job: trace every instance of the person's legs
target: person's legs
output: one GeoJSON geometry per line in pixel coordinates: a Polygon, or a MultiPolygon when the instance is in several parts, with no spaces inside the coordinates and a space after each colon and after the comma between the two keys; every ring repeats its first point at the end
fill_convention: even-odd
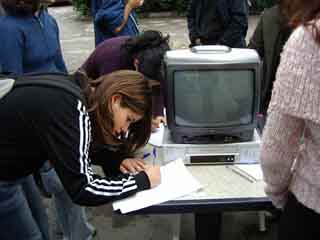
{"type": "Polygon", "coordinates": [[[88,223],[85,212],[84,208],[78,205],[74,204],[65,190],[59,178],[53,168],[49,170],[41,173],[43,180],[43,182],[48,191],[53,195],[54,204],[59,223],[62,229],[65,239],[72,240],[85,240],[90,239],[95,231],[94,227],[88,223]]]}
{"type": "Polygon", "coordinates": [[[49,227],[48,218],[45,207],[43,204],[41,195],[32,175],[30,175],[23,181],[22,182],[22,189],[27,201],[33,217],[35,221],[38,225],[41,232],[44,240],[49,240],[49,227]]]}
{"type": "Polygon", "coordinates": [[[27,201],[18,182],[11,183],[5,182],[0,182],[0,227],[1,225],[0,238],[2,240],[43,240],[42,235],[37,224],[34,220],[27,201]]]}
{"type": "Polygon", "coordinates": [[[285,207],[280,219],[278,239],[281,240],[286,240],[288,239],[293,240],[297,239],[298,240],[304,239],[305,240],[317,239],[317,238],[320,234],[320,230],[319,226],[320,220],[320,215],[314,211],[306,207],[298,201],[292,193],[290,193],[285,207]]]}

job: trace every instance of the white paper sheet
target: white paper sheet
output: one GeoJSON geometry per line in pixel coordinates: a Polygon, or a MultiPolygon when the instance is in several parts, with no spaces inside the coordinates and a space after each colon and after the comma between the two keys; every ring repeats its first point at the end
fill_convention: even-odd
{"type": "Polygon", "coordinates": [[[238,169],[242,172],[251,177],[256,181],[263,180],[263,172],[262,172],[260,164],[237,164],[233,166],[238,169]]]}
{"type": "Polygon", "coordinates": [[[159,128],[154,132],[151,135],[148,143],[154,146],[158,146],[158,147],[162,146],[163,142],[164,132],[164,128],[165,128],[163,123],[161,123],[159,128]]]}
{"type": "Polygon", "coordinates": [[[200,183],[192,176],[184,165],[182,159],[178,159],[165,165],[160,168],[161,172],[161,184],[155,188],[139,192],[133,196],[120,200],[113,202],[113,209],[116,210],[120,209],[121,213],[126,213],[137,210],[167,201],[175,199],[191,193],[196,191],[201,188],[200,183]]]}

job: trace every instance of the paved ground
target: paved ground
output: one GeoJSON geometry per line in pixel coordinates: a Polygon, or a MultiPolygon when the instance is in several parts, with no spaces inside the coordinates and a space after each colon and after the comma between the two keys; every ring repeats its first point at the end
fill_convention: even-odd
{"type": "MultiPolygon", "coordinates": [[[[87,58],[94,48],[93,33],[93,28],[91,19],[78,17],[76,13],[72,10],[72,6],[65,7],[53,7],[49,10],[57,19],[60,29],[60,35],[64,56],[70,72],[77,69],[84,61],[87,58]]],[[[138,20],[141,30],[154,29],[161,31],[162,33],[170,35],[170,44],[172,48],[184,48],[189,45],[186,21],[185,18],[147,18],[138,20]]],[[[251,16],[249,20],[249,28],[247,38],[250,37],[257,23],[257,16],[251,16]]]]}
{"type": "MultiPolygon", "coordinates": [[[[98,230],[98,235],[96,239],[130,240],[135,239],[140,239],[159,240],[170,239],[171,233],[171,223],[172,216],[165,215],[141,216],[136,216],[124,217],[118,215],[114,216],[109,205],[88,209],[88,214],[90,221],[98,230]]],[[[70,5],[66,7],[53,7],[49,10],[57,19],[60,29],[60,35],[62,42],[63,54],[65,58],[69,71],[74,71],[81,65],[94,48],[92,20],[78,17],[70,5]]],[[[274,239],[274,224],[271,225],[266,233],[260,233],[257,226],[258,222],[258,218],[256,212],[225,214],[223,218],[222,240],[245,240],[249,239],[260,240],[269,240],[274,239]]],[[[171,48],[184,48],[188,46],[188,42],[186,22],[185,18],[152,18],[139,20],[141,29],[156,29],[171,35],[171,48]]],[[[190,240],[195,238],[193,227],[193,216],[189,214],[182,215],[181,234],[181,240],[190,240]]],[[[257,16],[252,16],[249,21],[250,25],[248,35],[250,37],[257,22],[257,16]]],[[[51,216],[49,221],[53,222],[51,216]]]]}

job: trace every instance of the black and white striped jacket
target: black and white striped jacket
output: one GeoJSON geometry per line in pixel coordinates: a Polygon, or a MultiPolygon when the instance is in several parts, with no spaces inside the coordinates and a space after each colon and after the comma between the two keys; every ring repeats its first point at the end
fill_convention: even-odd
{"type": "Polygon", "coordinates": [[[74,202],[83,205],[93,206],[103,204],[119,198],[123,198],[140,190],[151,188],[146,172],[141,172],[137,175],[123,174],[117,171],[112,172],[120,163],[110,157],[115,154],[106,152],[98,156],[106,169],[109,165],[112,170],[110,176],[102,177],[93,173],[90,157],[91,129],[90,119],[85,106],[79,99],[62,90],[42,87],[31,86],[15,89],[2,99],[0,105],[1,124],[0,139],[0,181],[7,181],[16,180],[33,173],[39,169],[45,160],[50,159],[62,183],[74,202]]]}

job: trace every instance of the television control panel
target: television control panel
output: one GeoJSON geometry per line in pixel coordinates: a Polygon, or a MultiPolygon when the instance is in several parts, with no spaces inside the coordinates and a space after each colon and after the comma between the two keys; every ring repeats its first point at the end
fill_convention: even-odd
{"type": "Polygon", "coordinates": [[[228,164],[232,164],[236,161],[239,160],[239,153],[221,153],[219,154],[195,154],[193,155],[187,154],[185,158],[186,162],[191,165],[211,165],[228,164]]]}

